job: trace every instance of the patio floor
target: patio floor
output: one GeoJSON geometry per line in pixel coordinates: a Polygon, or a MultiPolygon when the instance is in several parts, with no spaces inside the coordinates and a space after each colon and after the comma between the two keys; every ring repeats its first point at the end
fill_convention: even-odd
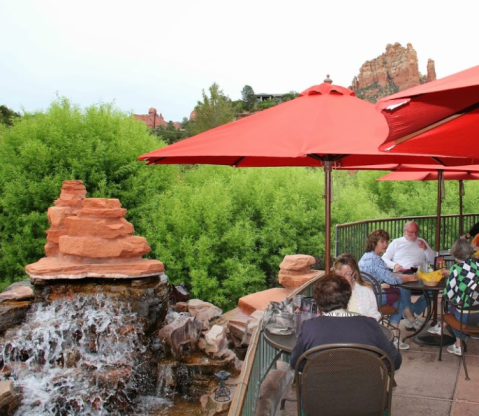
{"type": "MultiPolygon", "coordinates": [[[[435,347],[419,346],[410,339],[406,342],[411,346],[409,350],[401,350],[403,360],[401,368],[396,374],[397,386],[394,391],[392,405],[392,415],[397,416],[431,415],[438,416],[452,415],[457,416],[474,416],[479,415],[479,340],[468,339],[468,351],[466,358],[470,380],[466,381],[461,358],[446,352],[444,347],[442,361],[438,361],[439,348],[435,347]]],[[[275,416],[297,416],[296,402],[287,402],[284,410],[277,409],[275,416]]],[[[407,332],[401,327],[401,337],[407,332]]]]}

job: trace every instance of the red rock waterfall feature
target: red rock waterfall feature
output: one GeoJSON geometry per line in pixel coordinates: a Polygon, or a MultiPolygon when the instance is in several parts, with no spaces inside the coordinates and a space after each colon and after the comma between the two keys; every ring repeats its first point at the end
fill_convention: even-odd
{"type": "Polygon", "coordinates": [[[150,248],[145,238],[133,235],[134,229],[133,225],[124,219],[127,210],[121,207],[119,199],[95,198],[86,198],[86,188],[80,180],[63,181],[61,195],[48,210],[48,217],[50,228],[47,232],[46,256],[35,263],[26,266],[26,271],[34,283],[43,280],[97,278],[139,278],[164,273],[164,267],[161,261],[144,259],[141,257],[149,252],[150,248]]]}

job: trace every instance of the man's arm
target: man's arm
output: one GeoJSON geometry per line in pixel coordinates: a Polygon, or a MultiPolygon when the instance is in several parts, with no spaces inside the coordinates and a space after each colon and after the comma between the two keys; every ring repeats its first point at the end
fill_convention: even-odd
{"type": "Polygon", "coordinates": [[[381,257],[384,261],[389,269],[394,269],[396,262],[393,261],[395,250],[396,252],[396,246],[395,241],[394,239],[388,247],[385,253],[381,257]]]}
{"type": "Polygon", "coordinates": [[[434,264],[434,259],[435,261],[436,254],[431,248],[425,239],[421,239],[425,244],[425,253],[427,261],[431,264],[434,264]]]}

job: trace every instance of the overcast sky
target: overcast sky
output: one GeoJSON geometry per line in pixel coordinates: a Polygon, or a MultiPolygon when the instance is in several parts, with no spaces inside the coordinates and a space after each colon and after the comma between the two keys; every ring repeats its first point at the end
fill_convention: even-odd
{"type": "Polygon", "coordinates": [[[425,75],[428,58],[435,60],[437,78],[443,77],[479,64],[477,40],[477,12],[469,7],[476,2],[463,0],[404,0],[395,2],[382,0],[289,1],[251,0],[234,1],[228,0],[115,0],[0,0],[0,103],[16,111],[32,111],[46,109],[58,94],[83,107],[102,102],[112,102],[123,111],[146,115],[150,107],[154,107],[168,120],[179,121],[190,113],[205,90],[215,81],[232,100],[241,99],[241,89],[248,84],[258,93],[285,93],[293,90],[299,92],[324,80],[329,73],[335,84],[348,87],[363,63],[384,53],[387,43],[412,44],[418,55],[420,72],[425,75]]]}

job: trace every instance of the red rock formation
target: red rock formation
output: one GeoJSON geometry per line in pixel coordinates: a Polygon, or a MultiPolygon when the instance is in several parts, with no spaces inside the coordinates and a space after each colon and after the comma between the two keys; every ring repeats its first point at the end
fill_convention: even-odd
{"type": "Polygon", "coordinates": [[[81,181],[64,181],[60,196],[48,210],[48,217],[51,227],[47,232],[46,256],[37,262],[26,266],[26,271],[33,280],[72,279],[79,279],[87,277],[108,278],[118,278],[139,277],[162,273],[164,269],[163,264],[156,260],[143,259],[142,256],[149,252],[150,248],[145,238],[133,235],[134,226],[123,218],[128,211],[121,207],[120,200],[101,198],[86,198],[86,189],[81,181]]]}
{"type": "Polygon", "coordinates": [[[286,255],[280,265],[280,271],[278,275],[279,283],[286,288],[296,288],[301,286],[305,283],[319,274],[319,271],[315,270],[311,270],[311,267],[316,261],[314,257],[309,255],[303,255],[300,254],[296,255],[286,255]]]}
{"type": "MultiPolygon", "coordinates": [[[[143,122],[150,128],[167,127],[168,125],[161,113],[158,115],[156,108],[150,108],[148,114],[144,115],[136,114],[132,115],[137,119],[143,122]]],[[[174,127],[178,130],[182,129],[181,128],[181,122],[173,122],[174,127]]]]}
{"type": "Polygon", "coordinates": [[[435,63],[432,59],[428,59],[427,67],[427,71],[426,82],[428,82],[436,80],[435,63]]]}
{"type": "Polygon", "coordinates": [[[353,79],[351,87],[353,91],[358,92],[358,96],[371,101],[375,101],[380,97],[418,85],[422,83],[431,81],[436,79],[434,61],[428,60],[427,77],[421,75],[418,69],[418,60],[416,51],[409,42],[405,48],[398,43],[393,45],[389,44],[386,47],[386,52],[374,59],[366,61],[361,67],[359,75],[353,79]]]}

